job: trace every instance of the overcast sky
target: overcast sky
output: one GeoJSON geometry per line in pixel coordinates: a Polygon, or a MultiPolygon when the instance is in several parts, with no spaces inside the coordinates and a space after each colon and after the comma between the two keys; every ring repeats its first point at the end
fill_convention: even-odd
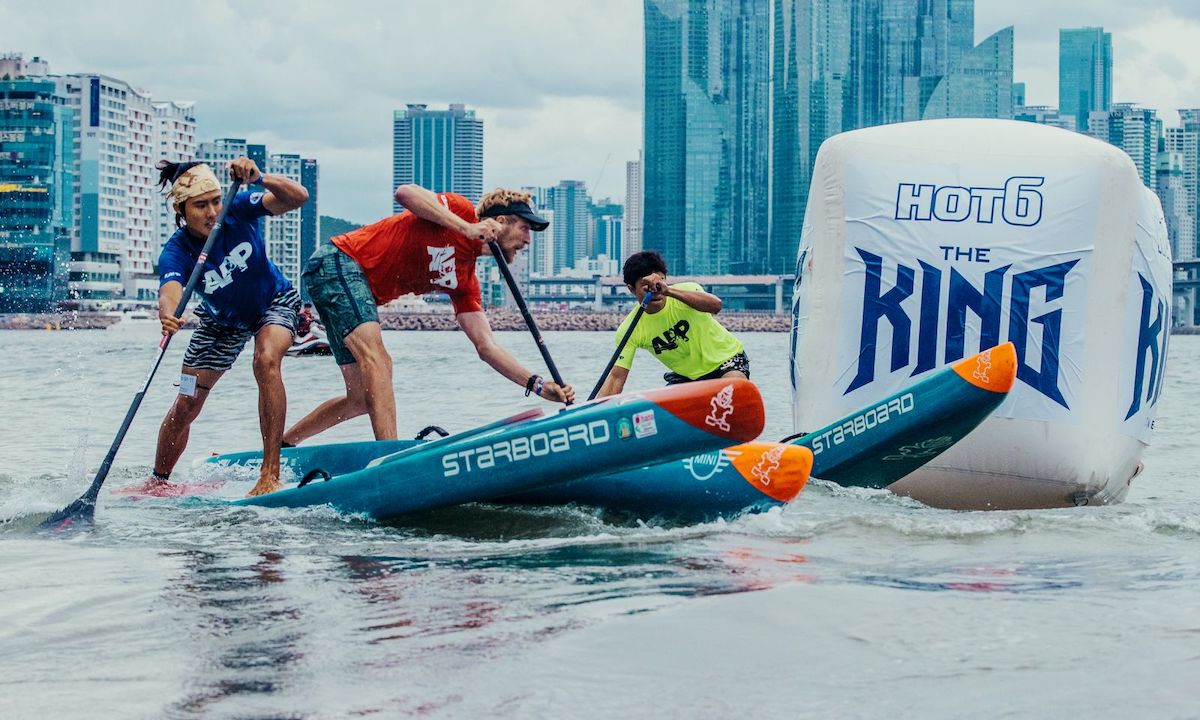
{"type": "MultiPolygon", "coordinates": [[[[156,99],[195,100],[200,140],[231,136],[267,144],[271,152],[295,152],[321,161],[320,212],[365,223],[390,214],[392,111],[412,102],[468,104],[485,120],[485,187],[553,184],[562,179],[584,180],[595,196],[624,198],[624,162],[635,158],[641,145],[642,69],[642,0],[411,0],[263,3],[210,0],[198,3],[144,2],[77,3],[58,0],[0,0],[0,51],[46,58],[53,73],[100,72],[149,90],[156,99]]],[[[1137,8],[1127,0],[976,0],[976,41],[1008,25],[1015,25],[1015,80],[1027,82],[1027,103],[1057,105],[1057,29],[1099,24],[1114,35],[1114,101],[1135,101],[1159,109],[1168,125],[1178,123],[1174,108],[1200,106],[1200,0],[1146,0],[1137,8]]]]}

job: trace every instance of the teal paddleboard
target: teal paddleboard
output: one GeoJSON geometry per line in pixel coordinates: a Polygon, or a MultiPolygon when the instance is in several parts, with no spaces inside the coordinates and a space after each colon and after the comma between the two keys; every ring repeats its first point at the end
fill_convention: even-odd
{"type": "MultiPolygon", "coordinates": [[[[283,457],[290,467],[307,475],[320,462],[329,477],[264,495],[236,500],[234,504],[273,507],[331,506],[344,513],[361,513],[380,520],[455,504],[484,501],[613,471],[619,471],[715,450],[756,437],[762,430],[764,417],[761,397],[755,385],[746,380],[714,380],[607,398],[573,407],[545,417],[504,420],[472,431],[430,442],[390,441],[387,445],[354,443],[288,449],[283,457]]],[[[252,465],[256,453],[240,453],[206,459],[207,464],[252,465]]]]}
{"type": "Polygon", "coordinates": [[[749,443],[678,460],[539,489],[508,498],[502,501],[535,504],[579,503],[647,515],[677,515],[687,517],[729,516],[791,502],[810,476],[848,486],[884,488],[950,448],[978,426],[1003,401],[1016,378],[1016,355],[1012,343],[1005,344],[940,369],[909,387],[779,447],[810,450],[809,456],[773,449],[773,443],[749,443]]]}
{"type": "Polygon", "coordinates": [[[848,487],[885,488],[933,459],[969,434],[1001,404],[1015,381],[1017,367],[1015,347],[1010,341],[947,366],[908,387],[814,431],[790,440],[813,451],[812,476],[848,487]]]}

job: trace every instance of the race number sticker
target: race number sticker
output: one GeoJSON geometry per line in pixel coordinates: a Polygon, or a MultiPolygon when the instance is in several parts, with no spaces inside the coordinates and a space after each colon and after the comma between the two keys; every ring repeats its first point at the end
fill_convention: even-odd
{"type": "Polygon", "coordinates": [[[189,397],[196,397],[197,378],[195,375],[181,374],[179,384],[179,394],[189,397]]]}
{"type": "Polygon", "coordinates": [[[635,438],[639,439],[653,435],[657,433],[655,417],[653,410],[648,410],[640,413],[636,413],[633,417],[634,432],[635,438]]]}

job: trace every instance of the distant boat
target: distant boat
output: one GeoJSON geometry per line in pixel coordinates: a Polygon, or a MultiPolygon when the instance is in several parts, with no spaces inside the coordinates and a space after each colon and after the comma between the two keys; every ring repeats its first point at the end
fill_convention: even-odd
{"type": "Polygon", "coordinates": [[[324,330],[314,323],[311,327],[309,332],[301,336],[295,337],[291,348],[285,352],[289,356],[320,355],[328,355],[332,353],[324,330]]]}
{"type": "Polygon", "coordinates": [[[148,310],[139,310],[122,313],[121,316],[122,322],[159,322],[158,313],[148,310]]]}

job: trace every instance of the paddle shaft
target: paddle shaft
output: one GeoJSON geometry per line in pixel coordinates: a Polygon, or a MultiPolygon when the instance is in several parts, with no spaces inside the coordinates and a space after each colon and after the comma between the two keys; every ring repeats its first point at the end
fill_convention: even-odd
{"type": "Polygon", "coordinates": [[[612,355],[587,399],[592,401],[596,397],[632,334],[645,310],[653,299],[653,293],[647,292],[634,315],[630,324],[617,346],[616,350],[612,355]]]}
{"type": "MultiPolygon", "coordinates": [[[[156,373],[173,336],[165,333],[159,343],[157,354],[140,390],[135,394],[120,428],[91,485],[80,500],[93,503],[97,497],[100,489],[110,470],[120,446],[137,412],[151,382],[156,373]]],[[[233,180],[224,198],[222,208],[214,225],[197,259],[174,313],[175,319],[182,316],[202,274],[204,264],[223,226],[225,217],[241,184],[233,180]]]]}
{"type": "Polygon", "coordinates": [[[560,386],[566,386],[551,356],[543,338],[528,308],[504,257],[502,250],[496,240],[490,240],[488,243],[493,256],[532,335],[553,379],[560,386]]]}

